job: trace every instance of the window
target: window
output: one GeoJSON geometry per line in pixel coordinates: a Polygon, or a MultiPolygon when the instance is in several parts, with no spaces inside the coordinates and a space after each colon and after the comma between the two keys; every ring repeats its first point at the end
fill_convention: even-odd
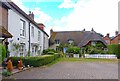
{"type": "Polygon", "coordinates": [[[120,44],[120,40],[119,38],[118,44],[120,44]]]}
{"type": "Polygon", "coordinates": [[[32,25],[31,35],[34,37],[34,27],[32,25]]]}
{"type": "Polygon", "coordinates": [[[68,40],[69,44],[73,44],[74,41],[71,39],[68,40]]]}
{"type": "Polygon", "coordinates": [[[61,42],[59,40],[55,40],[56,44],[59,44],[61,42]]]}
{"type": "Polygon", "coordinates": [[[59,51],[59,47],[57,45],[56,47],[56,51],[59,51]]]}
{"type": "Polygon", "coordinates": [[[110,41],[109,40],[105,40],[107,44],[110,44],[110,41]]]}
{"type": "Polygon", "coordinates": [[[97,44],[95,43],[97,42],[93,41],[92,40],[91,45],[95,46],[97,44]]]}
{"type": "Polygon", "coordinates": [[[24,54],[25,45],[21,45],[20,50],[20,56],[23,56],[24,54]]]}
{"type": "Polygon", "coordinates": [[[32,53],[34,53],[34,47],[32,47],[32,53]]]}
{"type": "Polygon", "coordinates": [[[38,31],[38,41],[40,41],[40,31],[38,31]]]}
{"type": "Polygon", "coordinates": [[[25,36],[25,21],[24,20],[20,20],[21,26],[20,32],[20,36],[25,36]]]}

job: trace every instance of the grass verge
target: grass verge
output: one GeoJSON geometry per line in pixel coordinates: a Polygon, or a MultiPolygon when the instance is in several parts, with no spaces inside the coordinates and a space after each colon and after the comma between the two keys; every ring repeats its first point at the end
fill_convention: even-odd
{"type": "Polygon", "coordinates": [[[51,66],[59,62],[91,62],[104,63],[118,63],[118,59],[109,59],[95,58],[67,58],[63,57],[65,58],[59,58],[52,62],[48,64],[47,65],[47,66],[51,66]]]}

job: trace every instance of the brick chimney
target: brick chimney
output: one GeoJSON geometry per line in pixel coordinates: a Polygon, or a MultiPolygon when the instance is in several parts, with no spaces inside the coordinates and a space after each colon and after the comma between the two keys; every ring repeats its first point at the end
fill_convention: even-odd
{"type": "Polygon", "coordinates": [[[118,31],[115,31],[115,36],[116,36],[120,33],[118,31]]]}
{"type": "Polygon", "coordinates": [[[45,25],[41,23],[38,23],[39,28],[42,30],[44,30],[45,25]]]}
{"type": "Polygon", "coordinates": [[[34,20],[34,16],[33,12],[29,11],[29,14],[30,18],[34,20]]]}
{"type": "Polygon", "coordinates": [[[53,31],[53,29],[51,29],[50,32],[50,37],[52,35],[53,31]]]}
{"type": "Polygon", "coordinates": [[[108,32],[106,36],[109,37],[110,35],[108,32]]]}

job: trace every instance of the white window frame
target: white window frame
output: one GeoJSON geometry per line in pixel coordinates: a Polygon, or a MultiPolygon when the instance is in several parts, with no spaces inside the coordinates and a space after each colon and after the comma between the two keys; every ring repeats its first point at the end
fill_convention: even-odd
{"type": "Polygon", "coordinates": [[[31,32],[32,37],[34,37],[34,27],[32,25],[31,32]]]}
{"type": "Polygon", "coordinates": [[[56,45],[57,44],[60,44],[60,40],[55,40],[56,45]]]}
{"type": "Polygon", "coordinates": [[[38,31],[38,41],[40,41],[40,37],[41,35],[40,31],[38,31]]]}
{"type": "Polygon", "coordinates": [[[26,33],[25,25],[25,21],[21,19],[20,18],[21,27],[20,31],[20,35],[21,37],[25,37],[26,33]]]}
{"type": "Polygon", "coordinates": [[[25,45],[21,45],[19,51],[20,49],[20,56],[23,56],[24,54],[25,49],[25,45]]]}

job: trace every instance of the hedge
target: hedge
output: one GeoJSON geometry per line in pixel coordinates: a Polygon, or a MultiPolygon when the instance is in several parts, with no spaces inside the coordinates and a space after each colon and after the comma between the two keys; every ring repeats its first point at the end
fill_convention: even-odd
{"type": "Polygon", "coordinates": [[[3,61],[6,56],[6,50],[5,46],[0,43],[0,55],[1,53],[0,57],[0,61],[2,61],[3,61]],[[1,59],[2,57],[2,60],[1,59]]]}
{"type": "Polygon", "coordinates": [[[110,54],[114,54],[118,57],[116,58],[120,58],[120,44],[114,44],[106,46],[108,47],[108,51],[110,54]]]}
{"type": "Polygon", "coordinates": [[[56,59],[60,57],[60,54],[56,53],[54,55],[54,59],[56,59]]]}
{"type": "Polygon", "coordinates": [[[54,54],[56,55],[45,55],[41,56],[37,57],[39,56],[36,57],[12,57],[13,66],[17,66],[19,58],[20,59],[21,58],[23,60],[23,64],[26,66],[29,65],[35,67],[37,67],[51,63],[51,62],[60,57],[60,55],[58,54],[54,54]]]}

